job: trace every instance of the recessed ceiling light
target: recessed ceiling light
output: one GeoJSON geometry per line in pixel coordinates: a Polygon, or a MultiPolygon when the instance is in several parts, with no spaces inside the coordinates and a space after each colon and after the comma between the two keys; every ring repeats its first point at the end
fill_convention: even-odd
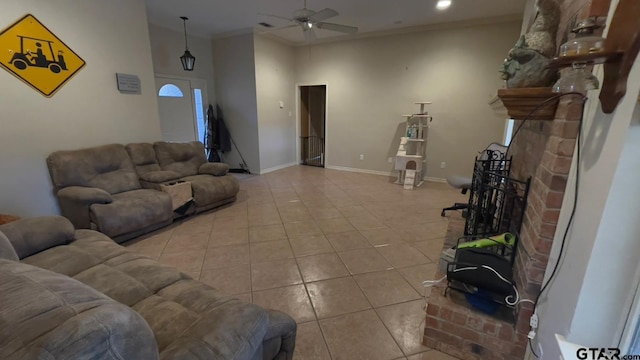
{"type": "Polygon", "coordinates": [[[439,10],[444,10],[450,7],[450,6],[452,2],[451,0],[439,0],[437,3],[436,8],[439,10]]]}

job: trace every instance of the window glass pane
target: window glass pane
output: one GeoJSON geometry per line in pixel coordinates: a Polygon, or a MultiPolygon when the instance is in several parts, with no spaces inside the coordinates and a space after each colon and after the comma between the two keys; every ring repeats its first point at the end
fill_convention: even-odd
{"type": "Polygon", "coordinates": [[[205,143],[204,139],[205,131],[205,122],[203,102],[201,89],[194,89],[194,98],[196,115],[198,132],[198,138],[201,142],[205,143]]]}
{"type": "Polygon", "coordinates": [[[505,130],[504,142],[503,143],[508,146],[510,144],[513,134],[514,120],[512,119],[508,119],[506,123],[505,130]]]}
{"type": "Polygon", "coordinates": [[[158,95],[162,97],[182,97],[184,96],[182,92],[176,85],[172,84],[167,84],[162,86],[160,90],[158,95]]]}

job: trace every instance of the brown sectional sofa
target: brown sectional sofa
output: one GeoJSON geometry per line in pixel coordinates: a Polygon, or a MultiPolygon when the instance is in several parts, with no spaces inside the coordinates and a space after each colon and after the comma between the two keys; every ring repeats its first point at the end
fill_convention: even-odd
{"type": "Polygon", "coordinates": [[[75,230],[70,222],[62,217],[43,217],[20,220],[0,226],[0,359],[136,359],[197,360],[212,359],[261,360],[292,360],[296,336],[296,322],[280,311],[270,310],[229,297],[175,269],[130,251],[98,232],[90,230],[75,230]]]}
{"type": "Polygon", "coordinates": [[[180,143],[158,142],[123,145],[115,144],[76,150],[54,152],[46,160],[62,215],[67,217],[77,229],[96,229],[118,242],[122,242],[170,224],[176,217],[205,211],[235,201],[239,188],[238,180],[228,174],[228,165],[219,163],[207,163],[203,146],[201,142],[180,143]],[[160,185],[186,180],[191,183],[194,206],[179,214],[174,213],[171,196],[160,190],[160,185]]]}

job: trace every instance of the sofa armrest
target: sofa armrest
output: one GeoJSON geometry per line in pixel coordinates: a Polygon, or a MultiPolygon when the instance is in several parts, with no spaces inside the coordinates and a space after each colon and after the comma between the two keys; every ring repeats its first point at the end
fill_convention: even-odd
{"type": "Polygon", "coordinates": [[[62,189],[58,191],[57,196],[63,198],[67,198],[76,202],[89,204],[98,203],[106,204],[112,202],[112,198],[110,194],[104,190],[98,188],[86,187],[75,186],[71,186],[62,189]]]}
{"type": "Polygon", "coordinates": [[[13,247],[17,255],[21,259],[53,247],[68,244],[73,240],[75,231],[74,227],[66,218],[59,216],[48,216],[22,219],[0,226],[0,230],[7,238],[13,247]]]}
{"type": "Polygon", "coordinates": [[[76,228],[81,228],[88,229],[91,227],[90,212],[90,205],[95,203],[104,204],[112,203],[112,198],[109,193],[101,189],[97,188],[75,186],[71,186],[62,189],[57,192],[59,202],[62,214],[69,219],[76,228]]]}
{"type": "Polygon", "coordinates": [[[280,311],[268,309],[267,311],[269,318],[269,325],[267,333],[264,338],[263,343],[263,350],[264,358],[275,359],[292,360],[295,346],[297,331],[297,323],[288,315],[280,311]]]}
{"type": "Polygon", "coordinates": [[[198,173],[201,174],[206,174],[216,176],[223,176],[227,174],[229,170],[229,165],[224,163],[203,163],[199,168],[198,173]]]}
{"type": "Polygon", "coordinates": [[[12,260],[13,261],[18,261],[19,259],[12,244],[11,243],[4,234],[0,230],[0,259],[12,260]]]}
{"type": "Polygon", "coordinates": [[[141,180],[153,183],[161,183],[178,179],[181,177],[180,174],[174,171],[170,171],[152,171],[141,175],[140,178],[141,180]]]}

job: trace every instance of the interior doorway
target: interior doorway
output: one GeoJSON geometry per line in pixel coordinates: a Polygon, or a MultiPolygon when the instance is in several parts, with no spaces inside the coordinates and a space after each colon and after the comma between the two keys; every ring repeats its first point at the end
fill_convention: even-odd
{"type": "Polygon", "coordinates": [[[325,145],[326,123],[326,100],[327,92],[326,85],[307,85],[303,86],[299,86],[300,120],[300,163],[303,165],[325,167],[325,145]]]}
{"type": "Polygon", "coordinates": [[[193,141],[195,140],[203,142],[205,129],[205,116],[207,103],[206,84],[205,80],[197,79],[182,78],[170,76],[158,75],[155,78],[162,138],[164,141],[181,142],[193,141]]]}

